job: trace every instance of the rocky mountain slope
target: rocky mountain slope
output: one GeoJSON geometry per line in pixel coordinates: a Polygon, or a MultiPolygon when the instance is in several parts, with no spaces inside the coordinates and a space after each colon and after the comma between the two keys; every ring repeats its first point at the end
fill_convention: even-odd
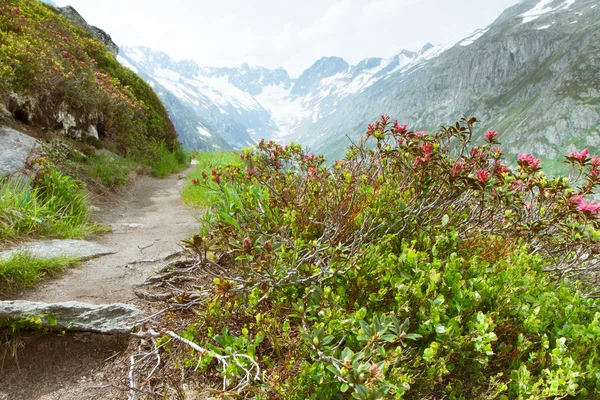
{"type": "Polygon", "coordinates": [[[203,68],[191,61],[174,62],[165,54],[145,48],[122,48],[121,59],[154,85],[173,117],[183,143],[191,148],[244,147],[261,138],[300,142],[331,157],[339,157],[348,142],[347,136],[356,137],[363,133],[366,125],[385,112],[416,128],[430,130],[443,123],[451,123],[464,114],[476,115],[482,122],[481,129],[492,128],[501,131],[506,153],[533,152],[548,159],[555,159],[562,153],[583,147],[597,148],[600,144],[600,89],[600,5],[597,0],[525,0],[506,11],[490,26],[456,42],[440,46],[427,45],[418,52],[403,51],[390,59],[370,58],[352,66],[341,58],[323,57],[296,79],[291,79],[284,69],[271,70],[246,64],[235,68],[203,68]]]}

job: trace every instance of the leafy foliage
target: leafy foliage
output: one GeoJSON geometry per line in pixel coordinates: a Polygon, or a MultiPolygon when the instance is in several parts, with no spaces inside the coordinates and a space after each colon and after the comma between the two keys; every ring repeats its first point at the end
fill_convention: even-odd
{"type": "Polygon", "coordinates": [[[361,399],[400,398],[498,399],[581,398],[600,396],[600,304],[598,300],[598,204],[584,199],[598,184],[600,158],[589,158],[586,151],[569,155],[566,160],[574,170],[572,178],[546,178],[535,156],[522,154],[515,169],[504,165],[496,131],[485,133],[486,144],[471,147],[473,117],[430,134],[412,131],[383,115],[361,142],[348,148],[346,158],[327,168],[322,157],[304,153],[299,145],[282,146],[269,141],[243,152],[244,167],[217,167],[201,182],[220,196],[204,217],[203,231],[186,245],[206,271],[215,275],[212,294],[197,312],[200,316],[181,335],[211,351],[189,354],[175,363],[187,367],[187,386],[195,373],[200,383],[212,377],[214,355],[246,354],[248,358],[219,369],[225,388],[251,398],[320,399],[352,398],[361,399]],[[248,372],[258,363],[263,374],[248,372]]]}

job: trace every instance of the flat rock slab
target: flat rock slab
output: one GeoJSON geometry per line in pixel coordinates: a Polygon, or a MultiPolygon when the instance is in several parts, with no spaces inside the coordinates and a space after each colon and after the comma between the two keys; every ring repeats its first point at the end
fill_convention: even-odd
{"type": "Polygon", "coordinates": [[[20,173],[26,168],[28,159],[39,147],[37,140],[13,129],[5,127],[0,127],[0,178],[13,175],[20,173]]]}
{"type": "Polygon", "coordinates": [[[119,303],[104,305],[94,305],[86,303],[76,302],[47,303],[17,300],[13,301],[0,301],[0,320],[10,320],[34,317],[40,317],[44,327],[56,329],[76,331],[84,331],[108,334],[121,334],[131,332],[134,326],[134,321],[142,315],[141,311],[131,305],[119,303]]]}
{"type": "Polygon", "coordinates": [[[60,257],[62,256],[75,257],[79,259],[84,260],[115,253],[115,251],[107,247],[92,242],[81,240],[46,240],[48,241],[33,242],[27,243],[15,249],[0,252],[0,260],[9,258],[13,253],[30,253],[33,257],[43,259],[60,257]]]}

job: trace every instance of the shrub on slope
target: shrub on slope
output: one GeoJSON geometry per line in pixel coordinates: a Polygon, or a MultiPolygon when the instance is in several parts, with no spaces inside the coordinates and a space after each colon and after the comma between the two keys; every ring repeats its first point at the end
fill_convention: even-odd
{"type": "Polygon", "coordinates": [[[600,396],[600,305],[598,299],[599,204],[585,199],[600,182],[600,157],[589,157],[586,150],[566,157],[573,170],[572,178],[547,178],[534,155],[522,154],[515,170],[505,165],[496,132],[487,131],[485,145],[471,146],[473,117],[432,134],[413,132],[384,116],[370,127],[365,139],[348,150],[346,158],[327,168],[322,157],[304,153],[299,146],[263,142],[242,154],[245,167],[214,168],[199,183],[211,188],[219,199],[205,216],[203,231],[187,245],[198,261],[191,270],[214,275],[214,282],[200,294],[194,285],[177,294],[178,302],[200,305],[184,323],[170,314],[153,328],[166,334],[157,341],[168,361],[164,376],[185,376],[185,386],[201,389],[211,382],[225,394],[247,398],[318,399],[371,399],[392,398],[423,399],[594,398],[600,396]]]}

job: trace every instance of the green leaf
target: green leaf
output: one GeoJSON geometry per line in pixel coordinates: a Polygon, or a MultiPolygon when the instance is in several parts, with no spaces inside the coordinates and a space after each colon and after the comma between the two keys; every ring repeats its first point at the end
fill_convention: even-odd
{"type": "Polygon", "coordinates": [[[345,383],[344,383],[340,386],[340,390],[343,394],[344,393],[349,389],[349,385],[345,383]]]}
{"type": "Polygon", "coordinates": [[[340,374],[340,372],[332,365],[327,365],[327,370],[328,370],[336,376],[339,376],[340,374]]]}
{"type": "Polygon", "coordinates": [[[449,223],[449,219],[450,219],[448,215],[446,214],[442,217],[441,226],[444,227],[449,223]]]}

